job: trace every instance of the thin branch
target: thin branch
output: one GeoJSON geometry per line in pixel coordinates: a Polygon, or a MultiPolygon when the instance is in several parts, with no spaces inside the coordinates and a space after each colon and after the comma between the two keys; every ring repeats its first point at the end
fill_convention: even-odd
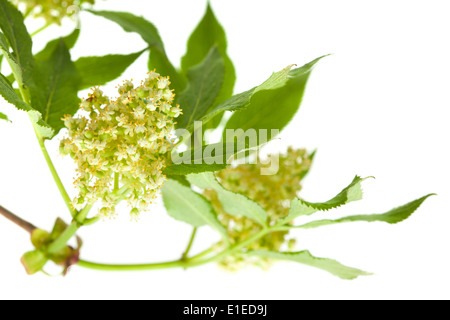
{"type": "Polygon", "coordinates": [[[185,251],[182,256],[181,260],[186,260],[192,247],[197,231],[197,230],[196,226],[193,230],[192,234],[187,247],[185,251]]]}
{"type": "Polygon", "coordinates": [[[37,229],[35,226],[19,217],[14,214],[8,210],[1,206],[0,207],[0,214],[26,231],[31,234],[35,229],[37,229]]]}

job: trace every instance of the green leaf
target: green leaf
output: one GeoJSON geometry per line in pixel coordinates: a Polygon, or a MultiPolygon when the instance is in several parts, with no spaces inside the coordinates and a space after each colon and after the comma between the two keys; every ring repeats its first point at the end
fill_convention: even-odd
{"type": "Polygon", "coordinates": [[[15,74],[19,77],[20,83],[23,87],[23,89],[27,89],[29,86],[33,86],[33,68],[32,41],[30,36],[24,24],[23,17],[19,10],[17,10],[8,0],[0,0],[0,29],[2,30],[4,37],[0,37],[0,43],[3,52],[8,60],[10,60],[10,64],[15,74]],[[9,47],[5,48],[6,41],[9,47]],[[9,50],[10,47],[13,51],[11,54],[9,50]]]}
{"type": "Polygon", "coordinates": [[[64,37],[52,40],[53,41],[48,42],[45,48],[34,56],[36,60],[46,60],[50,58],[59,45],[60,39],[62,39],[69,50],[73,48],[75,45],[79,37],[80,33],[80,29],[76,28],[72,33],[64,37]]]}
{"type": "Polygon", "coordinates": [[[9,118],[4,114],[0,112],[0,120],[10,121],[9,120],[9,118]]]}
{"type": "Polygon", "coordinates": [[[28,252],[23,255],[21,259],[21,261],[26,270],[26,272],[30,275],[32,275],[42,270],[42,269],[48,261],[48,259],[44,253],[40,251],[36,250],[34,251],[28,252]]]}
{"type": "Polygon", "coordinates": [[[226,238],[227,234],[225,229],[219,222],[212,206],[203,196],[194,192],[191,188],[173,180],[168,180],[164,185],[162,189],[163,200],[168,213],[174,219],[188,223],[196,227],[199,227],[207,224],[220,233],[226,238]]]}
{"type": "Polygon", "coordinates": [[[342,206],[350,202],[355,201],[361,200],[363,195],[361,184],[367,178],[363,178],[356,176],[350,184],[345,188],[337,195],[333,198],[325,202],[321,203],[313,203],[300,199],[294,199],[291,203],[291,207],[288,216],[283,220],[286,222],[290,221],[300,216],[304,216],[311,215],[319,211],[325,211],[342,206]]]}
{"type": "Polygon", "coordinates": [[[14,105],[20,110],[27,112],[38,130],[42,136],[48,138],[53,136],[54,131],[47,123],[42,120],[42,115],[36,110],[32,108],[21,99],[16,93],[9,82],[4,76],[0,74],[0,95],[8,102],[14,105]]]}
{"type": "Polygon", "coordinates": [[[4,54],[1,55],[0,60],[1,61],[3,60],[4,56],[5,55],[9,57],[11,61],[12,60],[15,60],[10,51],[9,45],[4,35],[0,31],[0,48],[4,54]]]}
{"type": "Polygon", "coordinates": [[[127,12],[100,11],[99,11],[87,10],[92,14],[103,17],[116,23],[122,27],[126,32],[133,32],[139,34],[145,42],[147,42],[149,46],[154,47],[163,47],[162,39],[161,38],[156,27],[151,23],[142,17],[139,17],[127,12]]]}
{"type": "Polygon", "coordinates": [[[330,225],[342,223],[353,222],[383,222],[391,224],[395,224],[403,221],[409,218],[422,204],[426,199],[436,194],[430,194],[394,209],[382,214],[360,215],[350,216],[335,220],[321,220],[312,222],[295,228],[310,229],[330,225]]]}
{"type": "Polygon", "coordinates": [[[166,174],[167,179],[176,181],[180,183],[180,184],[190,188],[191,186],[191,185],[188,180],[187,180],[185,175],[174,175],[166,174]]]}
{"type": "Polygon", "coordinates": [[[221,203],[225,211],[230,214],[236,216],[244,216],[257,222],[263,226],[267,226],[267,213],[260,205],[241,194],[231,192],[223,187],[217,180],[215,176],[211,171],[198,174],[191,174],[187,176],[188,181],[189,181],[196,186],[202,189],[211,189],[217,192],[219,200],[221,203]]]}
{"type": "Polygon", "coordinates": [[[151,50],[149,68],[151,70],[155,68],[158,72],[164,76],[169,76],[171,80],[171,88],[174,89],[177,94],[183,90],[185,85],[185,80],[176,70],[170,62],[165,51],[164,45],[156,27],[151,23],[142,17],[139,17],[129,13],[123,12],[101,11],[88,11],[94,14],[106,18],[118,24],[127,32],[133,32],[139,34],[142,38],[149,46],[151,50]]]}
{"type": "MultiPolygon", "coordinates": [[[[189,69],[201,63],[206,57],[212,48],[216,46],[224,61],[224,77],[221,89],[214,103],[214,106],[221,103],[232,96],[236,77],[235,69],[231,60],[227,54],[227,41],[225,31],[215,16],[209,2],[205,15],[190,37],[187,46],[187,51],[181,62],[182,69],[185,74],[187,74],[189,69]]],[[[207,124],[212,124],[207,129],[217,127],[221,118],[221,114],[214,119],[217,121],[212,121],[207,124]]]]}
{"type": "Polygon", "coordinates": [[[193,173],[197,173],[218,171],[224,169],[228,166],[235,155],[250,149],[248,141],[242,141],[242,143],[227,143],[221,142],[200,147],[195,147],[179,154],[172,153],[172,163],[165,168],[165,174],[172,175],[187,175],[193,173]]]}
{"type": "Polygon", "coordinates": [[[180,95],[178,101],[184,113],[178,119],[178,127],[183,128],[188,128],[193,126],[194,122],[199,120],[206,115],[208,111],[213,105],[221,89],[224,77],[224,61],[220,53],[215,46],[210,52],[202,63],[190,69],[188,73],[188,84],[185,90],[180,95]]]}
{"type": "MultiPolygon", "coordinates": [[[[289,72],[287,82],[282,86],[274,90],[268,90],[255,94],[251,99],[250,103],[245,109],[235,112],[228,121],[225,129],[242,129],[245,131],[249,129],[253,129],[257,130],[264,129],[271,131],[273,129],[282,130],[291,120],[297,112],[301,103],[305,89],[306,84],[313,68],[322,57],[307,64],[300,68],[295,69],[289,72]]],[[[274,139],[272,135],[269,140],[274,139]]]]}
{"type": "Polygon", "coordinates": [[[166,167],[164,173],[168,175],[177,176],[183,176],[194,173],[213,172],[223,170],[228,166],[225,164],[177,164],[177,165],[173,164],[166,167]]]}
{"type": "Polygon", "coordinates": [[[80,77],[74,64],[71,60],[70,54],[63,40],[60,39],[58,45],[48,59],[42,60],[37,60],[35,69],[37,86],[32,92],[32,106],[42,114],[44,121],[55,129],[55,136],[64,126],[62,119],[65,114],[74,115],[79,108],[79,99],[77,94],[80,83],[80,77]]]}
{"type": "Polygon", "coordinates": [[[125,70],[140,57],[145,50],[127,55],[119,55],[119,54],[94,57],[82,57],[75,62],[75,65],[79,73],[82,80],[80,87],[80,90],[90,88],[96,86],[103,85],[120,77],[125,70]]]}
{"type": "MultiPolygon", "coordinates": [[[[291,65],[278,72],[272,74],[270,78],[260,85],[253,88],[245,92],[235,95],[229,99],[218,105],[214,107],[204,116],[200,119],[204,124],[211,120],[211,119],[225,111],[234,111],[246,108],[250,103],[253,96],[257,93],[266,90],[272,90],[283,87],[289,79],[289,75],[293,65],[291,65]]],[[[191,130],[193,128],[187,128],[191,130]]]]}
{"type": "Polygon", "coordinates": [[[345,280],[353,280],[361,276],[368,276],[373,274],[371,274],[361,270],[345,266],[338,262],[334,260],[325,258],[319,258],[312,256],[309,251],[293,252],[282,252],[260,251],[251,251],[247,254],[260,257],[277,260],[284,260],[296,262],[320,269],[330,273],[333,275],[345,280]]]}

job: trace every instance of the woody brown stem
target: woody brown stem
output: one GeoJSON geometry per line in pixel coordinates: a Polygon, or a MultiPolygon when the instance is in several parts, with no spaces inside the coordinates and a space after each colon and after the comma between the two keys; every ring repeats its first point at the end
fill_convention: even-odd
{"type": "Polygon", "coordinates": [[[37,229],[35,226],[19,217],[14,214],[8,210],[1,206],[0,207],[0,214],[23,229],[29,233],[31,234],[35,229],[37,229]]]}

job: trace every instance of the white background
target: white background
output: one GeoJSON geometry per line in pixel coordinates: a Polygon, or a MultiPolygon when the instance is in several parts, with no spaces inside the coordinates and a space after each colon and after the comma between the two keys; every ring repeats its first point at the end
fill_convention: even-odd
{"type": "MultiPolygon", "coordinates": [[[[450,45],[448,39],[450,26],[448,1],[311,1],[217,0],[212,2],[215,11],[228,33],[230,55],[236,66],[238,78],[235,92],[240,92],[262,82],[273,72],[293,63],[301,65],[323,54],[334,53],[318,64],[311,77],[300,112],[281,136],[281,150],[289,145],[318,150],[313,170],[305,180],[302,196],[310,201],[328,200],[349,183],[355,174],[377,177],[364,183],[365,200],[320,217],[337,217],[345,214],[380,213],[432,192],[440,195],[429,199],[410,220],[398,225],[358,223],[332,226],[298,233],[299,249],[308,249],[316,256],[334,258],[345,264],[375,273],[375,275],[349,282],[341,280],[319,270],[292,263],[279,263],[267,272],[251,267],[237,273],[228,273],[213,265],[190,270],[168,270],[139,273],[102,273],[74,267],[68,277],[26,276],[18,260],[24,252],[32,249],[27,234],[0,217],[0,298],[161,299],[378,299],[449,298],[450,276],[450,219],[448,206],[450,173],[449,131],[450,45]]],[[[13,120],[12,124],[0,123],[0,204],[42,228],[50,229],[57,215],[69,221],[69,216],[49,173],[25,115],[2,103],[1,108],[13,120]]],[[[118,218],[81,230],[80,235],[85,240],[82,258],[100,262],[133,263],[156,262],[178,258],[185,247],[191,228],[167,217],[159,205],[135,223],[130,222],[126,207],[118,218]]],[[[159,28],[171,59],[176,63],[184,53],[187,38],[204,13],[206,2],[202,0],[128,1],[99,1],[97,8],[128,11],[145,16],[159,28]]],[[[124,33],[116,24],[82,13],[82,34],[72,56],[135,52],[146,46],[138,35],[124,33]]],[[[72,196],[73,165],[70,159],[58,156],[58,137],[47,146],[72,196]]],[[[70,32],[71,25],[69,21],[63,28],[52,28],[35,38],[37,51],[49,39],[70,32]]],[[[124,78],[145,78],[147,57],[142,57],[125,73],[124,78]]],[[[214,235],[204,229],[196,243],[195,250],[200,250],[214,240],[214,235]]],[[[105,91],[115,89],[112,83],[105,91]]]]}

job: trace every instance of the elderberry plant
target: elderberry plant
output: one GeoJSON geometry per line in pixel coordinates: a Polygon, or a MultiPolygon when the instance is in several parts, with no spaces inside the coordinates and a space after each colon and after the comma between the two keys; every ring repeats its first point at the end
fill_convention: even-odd
{"type": "MultiPolygon", "coordinates": [[[[228,54],[225,33],[209,5],[203,18],[189,39],[186,52],[178,69],[170,62],[162,40],[155,26],[144,18],[125,12],[87,10],[86,4],[94,4],[94,0],[70,1],[42,1],[0,0],[0,62],[6,62],[2,69],[8,71],[0,75],[1,112],[8,103],[28,114],[51,173],[71,216],[70,225],[58,218],[51,232],[40,229],[0,206],[0,213],[29,232],[34,249],[23,255],[22,262],[29,275],[43,271],[49,260],[62,266],[65,273],[71,265],[92,269],[124,271],[169,268],[188,268],[216,262],[228,269],[235,270],[247,265],[267,267],[277,260],[288,260],[316,267],[344,279],[352,279],[369,273],[339,264],[336,260],[314,257],[309,251],[295,251],[295,238],[290,236],[290,231],[356,221],[397,223],[409,218],[431,194],[381,214],[350,216],[334,220],[313,220],[305,224],[298,224],[296,218],[330,210],[361,199],[363,178],[357,176],[336,196],[322,203],[308,202],[300,197],[301,182],[310,169],[315,153],[291,147],[284,153],[261,157],[260,150],[290,122],[299,108],[309,76],[321,57],[298,68],[291,65],[273,74],[259,85],[239,94],[234,94],[235,70],[228,54]],[[108,265],[83,260],[78,230],[118,214],[115,207],[122,201],[128,201],[133,220],[152,209],[152,204],[161,192],[168,216],[193,226],[193,234],[182,257],[171,262],[134,265],[108,265]],[[77,27],[70,35],[49,41],[41,52],[33,51],[32,35],[42,32],[48,25],[57,24],[74,13],[73,6],[96,15],[100,24],[106,19],[119,25],[126,32],[138,33],[143,41],[142,51],[125,55],[114,54],[73,60],[70,51],[76,44],[80,31],[77,27]],[[74,183],[78,194],[69,196],[53,164],[45,142],[57,138],[60,142],[60,153],[75,161],[74,183]],[[118,85],[117,97],[107,97],[100,87],[117,79],[142,54],[149,54],[149,63],[137,76],[142,82],[125,81],[118,85]],[[220,234],[221,240],[202,252],[191,256],[190,252],[198,227],[208,226],[220,234]],[[44,21],[43,27],[30,34],[25,24],[25,19],[40,19],[44,21]],[[203,136],[211,130],[219,134],[220,141],[210,141],[203,136]],[[80,91],[90,88],[92,92],[80,99],[80,91]],[[77,240],[77,249],[67,244],[74,236],[77,240]]],[[[0,113],[0,120],[9,120],[5,113],[0,113]]]]}

